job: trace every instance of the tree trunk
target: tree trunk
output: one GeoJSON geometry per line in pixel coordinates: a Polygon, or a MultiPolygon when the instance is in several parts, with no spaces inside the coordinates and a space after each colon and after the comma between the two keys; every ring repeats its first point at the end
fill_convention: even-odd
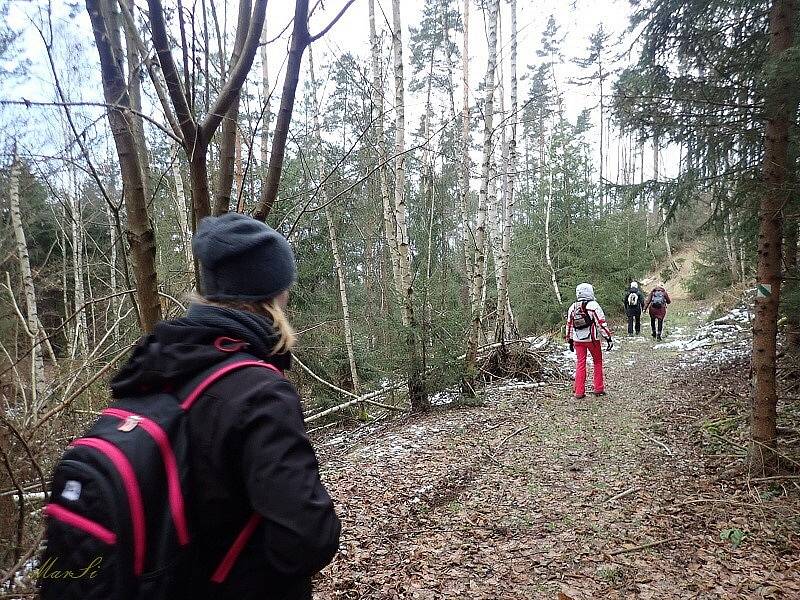
{"type": "Polygon", "coordinates": [[[106,322],[106,327],[113,326],[113,341],[117,342],[119,338],[119,327],[116,322],[117,308],[121,304],[121,300],[115,296],[118,290],[117,275],[117,251],[118,240],[114,217],[110,204],[104,203],[107,220],[110,244],[109,277],[110,287],[109,292],[114,296],[109,301],[109,306],[113,321],[113,325],[106,322]]]}
{"type": "MultiPolygon", "coordinates": [[[[231,188],[238,160],[235,154],[238,141],[238,116],[240,97],[238,90],[226,113],[222,126],[222,133],[220,145],[219,169],[217,173],[216,189],[214,195],[214,215],[220,215],[230,211],[231,195],[231,188]]],[[[248,32],[247,24],[252,10],[252,0],[240,0],[237,27],[233,50],[230,60],[230,69],[233,69],[240,58],[244,47],[248,32]]]]}
{"type": "MultiPolygon", "coordinates": [[[[314,68],[313,53],[309,49],[309,66],[311,85],[313,122],[315,141],[317,152],[317,174],[320,185],[320,199],[323,206],[337,278],[342,309],[344,335],[353,389],[354,394],[360,394],[361,386],[356,364],[350,312],[350,305],[347,293],[345,271],[340,252],[334,223],[330,210],[326,184],[324,182],[325,176],[323,148],[319,115],[320,111],[317,98],[317,85],[314,68]]],[[[363,403],[361,409],[363,416],[366,416],[363,403]]]]}
{"type": "MultiPolygon", "coordinates": [[[[120,18],[125,36],[126,57],[128,70],[128,87],[130,98],[130,108],[137,113],[142,113],[141,85],[143,60],[137,48],[136,39],[137,32],[132,30],[133,25],[120,18]]],[[[140,159],[140,167],[142,171],[142,179],[144,186],[144,194],[149,202],[150,196],[149,178],[150,174],[149,163],[149,154],[144,131],[144,120],[140,115],[135,113],[131,115],[133,133],[140,159]]],[[[131,14],[135,12],[134,0],[125,0],[126,5],[131,14]]],[[[109,5],[113,7],[114,13],[117,13],[117,4],[110,0],[109,5]]]]}
{"type": "Polygon", "coordinates": [[[77,356],[86,356],[88,352],[88,343],[87,334],[88,330],[85,306],[86,302],[84,282],[85,275],[83,237],[83,220],[79,186],[74,168],[70,168],[71,176],[69,197],[72,246],[72,264],[74,304],[78,313],[75,320],[75,327],[74,336],[70,344],[70,355],[73,360],[77,356]]]}
{"type": "Polygon", "coordinates": [[[462,239],[464,258],[464,266],[466,293],[464,294],[469,300],[469,311],[474,311],[475,300],[472,295],[472,285],[473,279],[471,250],[473,243],[469,204],[470,178],[471,163],[470,156],[470,114],[469,95],[470,91],[469,82],[469,13],[471,0],[464,0],[464,12],[463,19],[464,23],[462,65],[463,69],[462,90],[463,100],[461,130],[460,196],[459,203],[462,239]]]}
{"type": "Polygon", "coordinates": [[[184,184],[179,161],[177,155],[179,149],[175,146],[173,153],[172,174],[175,187],[175,208],[181,235],[181,243],[184,255],[185,263],[185,270],[187,278],[187,290],[193,289],[195,271],[193,253],[191,244],[192,230],[188,217],[189,208],[187,204],[184,184]]]}
{"type": "MultiPolygon", "coordinates": [[[[678,267],[674,260],[670,241],[666,217],[667,217],[664,207],[659,205],[658,209],[661,219],[666,250],[670,269],[673,273],[677,271],[678,267]]],[[[659,160],[660,146],[659,137],[657,134],[653,140],[653,179],[655,185],[659,180],[659,160]]],[[[655,191],[653,197],[653,214],[655,215],[656,208],[655,199],[655,191]]]]}
{"type": "Polygon", "coordinates": [[[471,288],[473,302],[471,320],[466,348],[464,370],[462,377],[462,393],[468,396],[474,396],[475,390],[478,340],[482,327],[482,317],[483,307],[481,303],[485,287],[485,279],[484,275],[486,262],[485,247],[485,236],[490,173],[492,155],[495,75],[497,48],[497,22],[499,7],[499,0],[491,0],[488,18],[488,56],[485,86],[483,154],[482,158],[481,177],[474,242],[474,260],[472,272],[473,276],[471,288]]]}
{"type": "Polygon", "coordinates": [[[381,76],[380,48],[378,42],[375,20],[374,0],[368,0],[371,54],[371,61],[373,74],[372,97],[372,117],[375,124],[375,141],[377,156],[381,197],[382,199],[383,219],[387,250],[387,255],[392,267],[392,289],[401,290],[402,286],[399,273],[399,252],[397,248],[397,239],[396,226],[392,209],[387,170],[387,154],[384,127],[384,115],[383,84],[381,76]]]}
{"type": "Polygon", "coordinates": [[[272,209],[277,198],[289,127],[290,125],[303,54],[310,42],[310,35],[308,29],[308,0],[296,0],[293,24],[293,30],[290,47],[280,106],[278,111],[266,178],[263,184],[258,207],[254,214],[255,218],[265,221],[272,209]]]}
{"type": "Polygon", "coordinates": [[[510,80],[511,84],[510,101],[511,122],[510,133],[507,147],[507,159],[504,163],[507,177],[504,182],[503,204],[504,223],[503,221],[500,275],[498,286],[498,327],[503,327],[497,331],[496,338],[501,341],[516,335],[510,301],[509,286],[510,253],[514,216],[516,175],[517,165],[517,153],[516,149],[518,97],[517,80],[517,0],[511,0],[511,67],[510,80]]]}
{"type": "Polygon", "coordinates": [[[265,20],[262,36],[260,50],[262,72],[261,73],[261,84],[263,99],[263,115],[261,129],[261,167],[265,173],[267,168],[269,155],[269,132],[271,120],[271,91],[269,77],[267,46],[267,29],[265,20]]]}
{"type": "Polygon", "coordinates": [[[598,62],[600,97],[600,137],[599,152],[600,156],[599,175],[600,204],[599,211],[601,216],[605,208],[605,197],[606,193],[605,189],[604,170],[604,150],[603,146],[604,142],[604,99],[603,76],[602,63],[598,62]]]}
{"type": "MultiPolygon", "coordinates": [[[[22,221],[21,214],[19,191],[20,179],[20,166],[15,149],[11,168],[9,198],[12,225],[16,241],[20,271],[26,302],[26,320],[25,325],[32,349],[31,360],[30,405],[25,407],[26,421],[38,413],[45,398],[44,393],[46,383],[42,347],[40,341],[40,331],[37,302],[26,237],[22,221]]],[[[13,294],[12,290],[8,292],[13,294]]]]}
{"type": "MultiPolygon", "coordinates": [[[[798,253],[798,222],[797,217],[793,217],[786,222],[785,247],[785,269],[786,273],[787,287],[797,290],[799,284],[798,277],[800,274],[797,261],[798,253]]],[[[788,310],[787,325],[787,349],[793,354],[800,354],[800,317],[796,308],[788,310]]]]}
{"type": "Polygon", "coordinates": [[[739,272],[736,246],[733,229],[730,211],[726,216],[723,225],[723,231],[731,278],[731,282],[735,283],[739,281],[739,272]]]}
{"type": "Polygon", "coordinates": [[[561,305],[563,301],[558,283],[557,276],[551,254],[551,244],[550,227],[552,207],[553,183],[553,177],[552,168],[549,164],[551,160],[548,160],[548,174],[549,185],[548,189],[545,213],[545,253],[546,261],[551,277],[551,281],[557,301],[561,305]]]}
{"type": "Polygon", "coordinates": [[[155,240],[148,212],[148,205],[143,178],[143,171],[134,133],[130,125],[133,121],[125,77],[112,49],[113,40],[119,40],[119,29],[101,8],[100,0],[85,0],[92,26],[101,66],[101,71],[105,100],[109,105],[107,113],[121,167],[128,227],[127,234],[133,261],[137,292],[139,325],[142,331],[149,332],[162,317],[155,260],[156,253],[155,240]]]}
{"type": "Polygon", "coordinates": [[[395,180],[394,207],[397,236],[398,262],[402,288],[398,290],[401,301],[402,318],[409,355],[409,364],[408,385],[412,411],[427,411],[430,407],[425,386],[425,375],[420,362],[420,343],[414,311],[413,288],[411,273],[410,247],[407,222],[407,209],[405,195],[405,102],[402,45],[402,26],[400,14],[400,0],[392,0],[393,24],[393,50],[396,121],[395,134],[395,180]]]}
{"type": "MultiPolygon", "coordinates": [[[[753,345],[752,362],[753,384],[752,441],[750,456],[751,470],[758,474],[770,474],[778,471],[779,463],[777,452],[776,423],[777,393],[776,388],[776,350],[777,320],[780,297],[781,275],[782,211],[789,193],[786,188],[791,79],[774,76],[767,81],[765,114],[767,118],[764,142],[763,179],[765,188],[759,205],[759,219],[757,281],[758,289],[753,327],[753,345]]],[[[770,13],[769,54],[772,61],[783,60],[788,49],[792,47],[795,4],[794,0],[774,0],[770,13]]]]}

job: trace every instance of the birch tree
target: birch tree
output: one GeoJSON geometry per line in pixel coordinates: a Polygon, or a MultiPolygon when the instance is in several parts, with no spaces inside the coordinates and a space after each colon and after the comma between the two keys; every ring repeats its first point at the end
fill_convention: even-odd
{"type": "Polygon", "coordinates": [[[388,259],[390,263],[392,279],[390,287],[396,290],[400,290],[402,286],[400,279],[399,258],[399,252],[397,246],[397,234],[391,202],[391,197],[389,188],[385,131],[383,89],[381,74],[381,54],[376,29],[374,0],[368,0],[372,75],[372,114],[375,125],[375,141],[378,165],[379,183],[383,209],[383,220],[388,259]]]}
{"type": "MultiPolygon", "coordinates": [[[[31,349],[31,367],[30,404],[26,409],[26,420],[36,415],[39,411],[44,398],[44,393],[46,385],[42,347],[40,337],[40,325],[36,294],[30,260],[27,240],[21,216],[20,197],[20,164],[15,151],[11,168],[9,196],[11,219],[15,237],[21,277],[26,303],[26,317],[22,324],[30,341],[31,349]]],[[[8,289],[9,293],[13,295],[13,289],[8,289]]]]}
{"type": "Polygon", "coordinates": [[[340,251],[335,226],[331,212],[325,179],[324,159],[323,146],[319,114],[320,110],[317,94],[317,83],[314,68],[313,51],[309,48],[309,68],[311,84],[312,107],[314,136],[317,158],[317,176],[320,187],[319,193],[324,212],[337,279],[343,319],[343,329],[353,390],[356,394],[360,393],[361,385],[356,363],[350,312],[350,305],[347,292],[345,270],[340,251]]]}
{"type": "Polygon", "coordinates": [[[500,274],[498,279],[497,322],[495,338],[501,341],[515,333],[515,328],[509,293],[509,277],[510,255],[514,217],[516,175],[517,165],[517,151],[516,147],[517,135],[518,88],[517,73],[517,0],[510,0],[511,13],[510,102],[510,133],[508,141],[504,146],[504,170],[501,221],[500,274]]]}
{"type": "Polygon", "coordinates": [[[461,137],[460,186],[459,204],[462,242],[464,258],[464,271],[470,312],[475,310],[472,292],[473,273],[472,268],[472,231],[469,207],[469,202],[471,162],[470,158],[471,142],[469,64],[469,40],[470,0],[464,0],[463,15],[464,30],[463,35],[462,68],[462,98],[461,137]]]}
{"type": "Polygon", "coordinates": [[[394,217],[396,227],[397,257],[400,287],[397,291],[401,304],[401,312],[409,358],[408,384],[412,410],[424,411],[430,408],[425,387],[425,374],[421,363],[420,340],[414,309],[414,291],[411,276],[411,263],[405,191],[405,98],[402,38],[402,26],[399,0],[392,0],[393,52],[395,108],[396,113],[395,136],[395,164],[394,217]]]}
{"type": "Polygon", "coordinates": [[[467,338],[464,369],[462,377],[462,393],[469,396],[474,396],[479,336],[482,330],[483,296],[485,288],[487,206],[489,201],[490,174],[492,157],[495,80],[495,75],[497,60],[497,25],[499,6],[499,0],[490,0],[488,16],[488,57],[485,81],[484,126],[481,177],[474,241],[471,294],[472,304],[471,319],[467,338]]]}

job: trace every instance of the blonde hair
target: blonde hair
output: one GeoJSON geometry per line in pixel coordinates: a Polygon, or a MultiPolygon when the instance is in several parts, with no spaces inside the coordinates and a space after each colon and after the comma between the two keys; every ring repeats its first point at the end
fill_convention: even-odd
{"type": "Polygon", "coordinates": [[[250,312],[270,319],[280,339],[271,350],[270,355],[280,354],[289,352],[296,345],[296,334],[283,308],[277,304],[275,298],[253,302],[231,300],[217,301],[208,299],[197,293],[192,293],[189,297],[190,302],[205,305],[250,312]]]}

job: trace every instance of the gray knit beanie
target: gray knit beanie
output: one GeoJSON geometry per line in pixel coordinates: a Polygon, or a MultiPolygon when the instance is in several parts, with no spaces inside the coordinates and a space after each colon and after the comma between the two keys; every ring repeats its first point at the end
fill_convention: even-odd
{"type": "Polygon", "coordinates": [[[293,253],[288,241],[279,233],[264,223],[245,215],[237,213],[227,213],[218,217],[207,217],[201,221],[192,240],[195,258],[200,261],[203,296],[211,300],[259,301],[273,297],[287,289],[296,281],[297,271],[293,253]]]}

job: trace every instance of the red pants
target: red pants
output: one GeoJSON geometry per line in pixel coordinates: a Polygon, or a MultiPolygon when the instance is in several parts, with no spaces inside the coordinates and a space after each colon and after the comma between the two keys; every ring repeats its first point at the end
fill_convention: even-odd
{"type": "Polygon", "coordinates": [[[604,391],[604,383],[603,364],[601,340],[585,342],[575,341],[574,344],[577,356],[577,365],[574,386],[574,392],[576,396],[583,396],[585,393],[587,350],[590,352],[593,360],[593,387],[595,393],[604,391]]]}

